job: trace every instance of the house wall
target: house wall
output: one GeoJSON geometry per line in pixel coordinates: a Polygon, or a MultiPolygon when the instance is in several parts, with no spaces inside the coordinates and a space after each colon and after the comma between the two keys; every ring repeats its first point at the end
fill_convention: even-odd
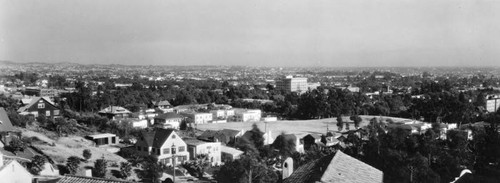
{"type": "MultiPolygon", "coordinates": [[[[0,178],[1,178],[0,182],[11,183],[31,183],[32,181],[32,175],[20,164],[16,161],[12,161],[2,169],[1,168],[0,174],[0,178]]],[[[1,153],[0,156],[2,156],[1,153]]]]}
{"type": "Polygon", "coordinates": [[[190,160],[189,155],[189,154],[186,143],[182,140],[182,138],[178,136],[175,132],[172,132],[160,149],[160,153],[158,156],[158,152],[156,155],[159,161],[167,165],[172,165],[172,160],[171,162],[172,156],[172,144],[175,144],[176,148],[176,153],[175,157],[176,161],[176,165],[180,165],[182,162],[190,160]],[[170,149],[167,151],[170,153],[164,153],[166,148],[170,149]],[[185,149],[182,152],[181,149],[185,149]]]}
{"type": "Polygon", "coordinates": [[[181,121],[183,120],[180,118],[175,118],[165,119],[159,118],[155,118],[154,120],[154,124],[158,124],[163,125],[164,128],[168,128],[166,127],[170,126],[175,129],[178,129],[181,121]]]}
{"type": "Polygon", "coordinates": [[[100,138],[96,138],[92,140],[95,142],[96,146],[105,145],[109,145],[118,144],[119,138],[116,136],[109,136],[111,137],[100,138]],[[113,144],[113,140],[114,138],[114,142],[113,144]]]}
{"type": "Polygon", "coordinates": [[[132,127],[137,128],[147,128],[148,126],[148,120],[146,119],[142,119],[144,120],[133,121],[132,123],[132,127]]]}
{"type": "Polygon", "coordinates": [[[261,114],[259,113],[244,112],[246,113],[237,114],[236,117],[236,121],[246,122],[251,121],[260,121],[261,117],[261,114]]]}
{"type": "Polygon", "coordinates": [[[60,110],[48,102],[43,99],[41,99],[34,104],[34,105],[27,109],[27,112],[34,115],[36,117],[37,117],[41,114],[45,115],[47,117],[57,117],[61,115],[60,112],[60,110]],[[40,106],[38,105],[41,104],[40,106]]]}
{"type": "Polygon", "coordinates": [[[202,144],[196,145],[188,145],[189,152],[190,154],[190,158],[193,159],[200,155],[204,154],[208,155],[208,159],[211,163],[213,165],[220,165],[221,163],[221,144],[220,142],[216,142],[212,143],[207,142],[202,144]]]}

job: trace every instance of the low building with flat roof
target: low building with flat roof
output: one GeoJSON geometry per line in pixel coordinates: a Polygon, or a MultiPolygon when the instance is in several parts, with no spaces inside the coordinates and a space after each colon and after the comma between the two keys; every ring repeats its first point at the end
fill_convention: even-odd
{"type": "Polygon", "coordinates": [[[86,138],[93,141],[94,142],[96,146],[107,145],[115,145],[119,143],[119,138],[114,134],[109,133],[106,133],[102,134],[88,135],[86,138]]]}
{"type": "Polygon", "coordinates": [[[221,149],[221,156],[222,162],[228,162],[233,161],[240,158],[240,157],[244,152],[240,150],[230,147],[222,145],[220,149],[221,149]]]}
{"type": "Polygon", "coordinates": [[[187,145],[188,149],[189,154],[190,152],[190,159],[194,159],[198,157],[200,155],[206,155],[208,159],[208,160],[213,166],[216,165],[220,165],[221,163],[221,143],[219,142],[207,142],[196,139],[183,139],[187,145]]]}

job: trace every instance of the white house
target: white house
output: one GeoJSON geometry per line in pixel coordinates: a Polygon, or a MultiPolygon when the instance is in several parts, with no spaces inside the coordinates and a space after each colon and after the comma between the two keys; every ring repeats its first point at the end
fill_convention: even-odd
{"type": "Polygon", "coordinates": [[[193,123],[198,124],[204,124],[212,121],[213,120],[213,116],[212,113],[205,113],[187,112],[182,112],[181,114],[185,116],[193,122],[193,123]]]}
{"type": "Polygon", "coordinates": [[[261,119],[261,110],[245,110],[247,111],[238,112],[236,113],[235,118],[236,121],[244,122],[253,121],[260,121],[261,119]]]}
{"type": "Polygon", "coordinates": [[[225,119],[229,117],[234,116],[235,114],[233,109],[227,109],[225,110],[211,110],[210,113],[212,113],[213,117],[213,119],[225,119]]]}
{"type": "Polygon", "coordinates": [[[223,162],[228,162],[233,161],[240,158],[240,157],[244,152],[240,150],[231,147],[225,146],[221,146],[221,157],[223,162]]]}
{"type": "Polygon", "coordinates": [[[154,119],[154,124],[160,126],[164,128],[172,128],[176,129],[179,128],[180,124],[180,123],[184,118],[184,117],[178,114],[174,113],[167,113],[156,116],[154,119]]]}
{"type": "Polygon", "coordinates": [[[159,162],[166,165],[173,165],[172,159],[175,159],[176,166],[181,164],[184,162],[189,160],[189,153],[187,150],[187,145],[178,135],[173,129],[156,128],[154,131],[148,132],[143,132],[141,136],[138,140],[135,145],[136,150],[140,153],[144,155],[152,155],[158,158],[159,162]]]}
{"type": "Polygon", "coordinates": [[[207,155],[208,160],[210,161],[212,165],[220,165],[221,163],[221,143],[219,142],[207,142],[195,139],[183,139],[186,143],[188,148],[188,152],[190,153],[190,159],[194,159],[199,155],[207,155]]]}

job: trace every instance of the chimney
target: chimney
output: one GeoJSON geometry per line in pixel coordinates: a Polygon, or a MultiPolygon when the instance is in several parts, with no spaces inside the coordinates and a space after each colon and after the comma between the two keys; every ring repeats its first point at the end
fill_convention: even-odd
{"type": "Polygon", "coordinates": [[[88,177],[92,177],[92,169],[90,168],[86,168],[85,171],[85,176],[88,177]]]}
{"type": "Polygon", "coordinates": [[[283,162],[282,169],[282,178],[283,180],[290,176],[293,172],[293,159],[290,157],[289,157],[283,162]]]}

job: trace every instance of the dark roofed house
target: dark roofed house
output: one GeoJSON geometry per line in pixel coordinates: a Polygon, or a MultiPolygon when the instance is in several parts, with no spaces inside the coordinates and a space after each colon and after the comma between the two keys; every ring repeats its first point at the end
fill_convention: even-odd
{"type": "Polygon", "coordinates": [[[320,143],[322,138],[321,135],[315,134],[309,134],[305,136],[302,139],[302,140],[304,144],[304,148],[305,150],[309,150],[313,144],[317,144],[319,141],[320,143]]]}
{"type": "Polygon", "coordinates": [[[110,106],[106,108],[105,108],[98,112],[99,115],[107,117],[110,119],[116,119],[127,118],[131,117],[132,113],[132,112],[122,107],[118,106],[110,106]]]}
{"type": "Polygon", "coordinates": [[[293,183],[316,182],[323,182],[327,183],[331,182],[348,183],[379,183],[383,182],[383,172],[348,155],[343,153],[342,151],[338,151],[335,155],[326,156],[314,161],[305,164],[300,167],[289,176],[284,179],[282,183],[293,183]]]}
{"type": "Polygon", "coordinates": [[[197,139],[209,142],[214,142],[216,141],[215,136],[216,136],[218,131],[210,130],[205,130],[202,134],[197,137],[197,139]]]}
{"type": "Polygon", "coordinates": [[[243,135],[243,130],[238,131],[238,130],[227,129],[223,129],[219,131],[218,131],[215,137],[217,140],[217,141],[222,143],[223,145],[234,144],[237,138],[243,135]]]}
{"type": "Polygon", "coordinates": [[[243,135],[243,130],[239,131],[238,130],[226,129],[225,129],[217,131],[209,130],[204,131],[199,137],[198,135],[198,139],[201,140],[209,142],[220,142],[224,145],[233,144],[235,143],[237,137],[239,137],[243,135]]]}
{"type": "Polygon", "coordinates": [[[45,97],[35,97],[31,99],[30,103],[24,106],[19,108],[17,112],[22,115],[34,115],[36,118],[40,115],[45,115],[45,116],[50,118],[59,117],[60,115],[60,110],[49,98],[45,97]]]}
{"type": "Polygon", "coordinates": [[[153,104],[155,108],[164,109],[172,108],[172,106],[167,100],[164,100],[160,101],[152,101],[153,104]]]}

